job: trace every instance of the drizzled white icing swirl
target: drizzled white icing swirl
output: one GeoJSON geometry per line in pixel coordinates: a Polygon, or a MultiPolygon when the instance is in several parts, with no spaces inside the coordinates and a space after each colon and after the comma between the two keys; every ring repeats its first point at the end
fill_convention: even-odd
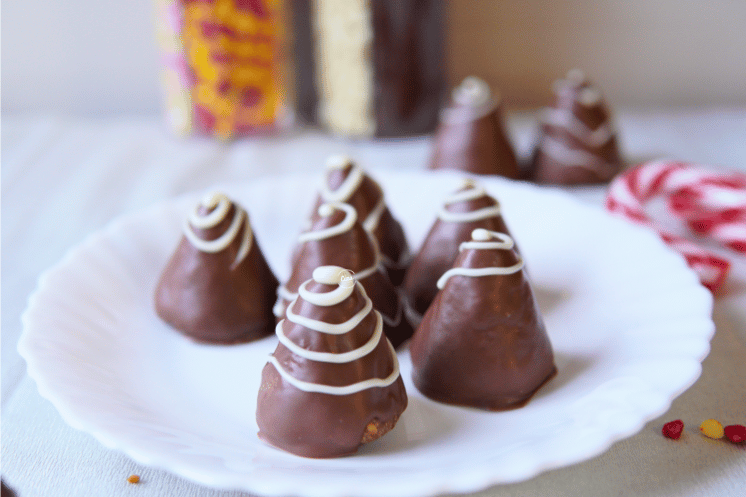
{"type": "Polygon", "coordinates": [[[319,293],[307,291],[307,286],[312,280],[305,281],[299,289],[300,297],[315,305],[328,306],[339,304],[350,297],[356,287],[366,302],[364,308],[342,324],[332,324],[297,315],[291,310],[298,298],[287,308],[287,320],[317,332],[338,335],[349,333],[372,311],[376,315],[376,327],[370,339],[362,346],[344,353],[334,353],[310,351],[294,343],[284,334],[283,327],[285,320],[280,321],[275,330],[280,342],[293,353],[310,361],[340,364],[354,361],[366,356],[376,348],[382,338],[387,341],[393,362],[393,370],[385,379],[373,378],[344,386],[332,386],[298,380],[285,370],[276,358],[272,354],[268,362],[274,366],[283,379],[302,391],[324,393],[334,395],[346,395],[359,392],[366,389],[391,385],[400,375],[397,356],[388,339],[382,336],[383,323],[381,315],[372,308],[372,302],[358,281],[353,285],[347,285],[352,273],[336,266],[323,266],[314,270],[313,281],[326,284],[339,284],[338,288],[326,293],[319,293]]]}
{"type": "MultiPolygon", "coordinates": [[[[350,172],[340,186],[333,190],[328,186],[328,180],[323,182],[320,190],[322,199],[328,203],[332,203],[348,202],[361,185],[365,177],[364,171],[360,166],[353,162],[350,157],[342,155],[335,155],[328,158],[326,164],[327,173],[336,170],[344,169],[345,167],[350,166],[350,172]]],[[[382,194],[374,207],[362,223],[365,229],[372,232],[377,228],[380,218],[386,207],[384,196],[382,194]]]]}
{"type": "Polygon", "coordinates": [[[382,335],[383,325],[380,313],[376,313],[376,326],[373,334],[369,340],[361,347],[345,353],[337,353],[319,352],[307,350],[297,345],[288,338],[284,333],[282,326],[285,320],[280,321],[276,327],[276,333],[280,342],[297,355],[313,361],[332,363],[347,363],[361,358],[370,353],[378,344],[382,335]]]}
{"type": "Polygon", "coordinates": [[[328,172],[343,169],[348,166],[352,167],[348,175],[339,187],[333,190],[329,188],[328,181],[324,181],[321,187],[321,195],[325,202],[346,202],[360,186],[364,178],[364,173],[361,167],[353,162],[351,158],[341,155],[335,155],[327,159],[326,167],[328,172]]]}
{"type": "Polygon", "coordinates": [[[457,192],[447,197],[444,201],[437,215],[442,221],[459,223],[472,222],[498,216],[502,212],[498,201],[495,205],[485,207],[474,211],[462,213],[458,213],[450,212],[445,208],[449,205],[466,201],[473,200],[487,196],[486,190],[482,187],[476,185],[471,179],[465,179],[462,187],[468,189],[457,192]]]}
{"type": "Polygon", "coordinates": [[[344,386],[333,386],[320,384],[299,380],[293,377],[280,365],[278,360],[274,356],[270,356],[269,361],[277,370],[280,375],[287,381],[300,390],[308,392],[322,393],[341,396],[353,394],[368,389],[376,387],[385,387],[391,385],[399,378],[400,374],[399,366],[395,351],[390,342],[387,342],[391,354],[394,359],[394,367],[390,375],[383,379],[373,378],[359,382],[344,386]]]}
{"type": "Polygon", "coordinates": [[[317,211],[320,216],[325,218],[333,215],[335,211],[340,210],[345,211],[345,218],[337,225],[327,228],[315,231],[307,231],[300,234],[298,239],[301,243],[309,241],[315,241],[322,240],[334,237],[351,230],[357,220],[357,212],[351,205],[344,203],[325,203],[320,206],[317,211]]]}
{"type": "Polygon", "coordinates": [[[453,90],[452,95],[453,101],[460,105],[467,105],[473,107],[479,107],[490,102],[492,96],[490,86],[482,79],[475,76],[468,76],[453,90]]]}
{"type": "Polygon", "coordinates": [[[347,298],[353,293],[355,285],[355,280],[353,275],[350,271],[334,266],[320,266],[313,271],[312,275],[312,279],[317,282],[330,285],[339,284],[338,288],[333,291],[325,293],[318,293],[309,291],[306,287],[312,280],[308,280],[301,285],[299,289],[299,295],[306,301],[318,306],[332,306],[341,302],[347,298]]]}
{"type": "Polygon", "coordinates": [[[600,156],[579,148],[571,148],[564,143],[550,136],[546,136],[541,140],[540,147],[541,152],[555,160],[559,165],[569,167],[578,167],[598,172],[604,175],[609,175],[613,174],[616,168],[611,164],[603,160],[600,156]]]}
{"type": "MultiPolygon", "coordinates": [[[[477,229],[472,232],[472,241],[462,243],[459,248],[460,252],[467,249],[488,250],[512,250],[514,246],[514,242],[512,238],[506,234],[482,229],[477,229]]],[[[477,277],[495,275],[504,275],[513,274],[521,270],[524,266],[524,261],[518,253],[518,262],[512,266],[504,267],[469,268],[457,267],[452,268],[445,272],[438,281],[437,285],[439,289],[443,289],[446,283],[451,276],[460,276],[477,277]]]]}
{"type": "Polygon", "coordinates": [[[458,86],[453,89],[451,97],[457,107],[447,107],[441,110],[440,115],[440,119],[443,123],[450,124],[454,124],[478,119],[487,115],[494,111],[500,103],[500,96],[497,94],[493,94],[489,85],[481,78],[474,76],[468,76],[458,86]],[[465,114],[459,107],[470,107],[470,112],[465,114]]]}
{"type": "Polygon", "coordinates": [[[542,111],[541,120],[545,125],[560,127],[564,128],[569,134],[587,146],[592,147],[600,147],[607,143],[615,133],[607,120],[594,129],[589,128],[586,124],[576,117],[574,113],[561,109],[551,108],[547,108],[542,111]]]}
{"type": "Polygon", "coordinates": [[[248,216],[245,210],[237,204],[233,203],[225,194],[218,192],[212,192],[203,199],[193,210],[184,222],[183,231],[185,236],[194,247],[203,252],[210,253],[216,253],[226,249],[232,244],[243,226],[243,235],[239,249],[231,266],[233,270],[249,253],[253,239],[253,233],[249,223],[248,216]],[[223,234],[214,240],[204,240],[195,233],[194,229],[207,229],[215,227],[223,221],[230,211],[231,204],[234,206],[234,215],[229,226],[223,234]],[[206,214],[200,214],[200,206],[210,211],[206,214]]]}
{"type": "Polygon", "coordinates": [[[367,231],[372,232],[378,227],[381,217],[386,207],[385,200],[382,194],[379,200],[366,218],[362,224],[367,231]]]}
{"type": "Polygon", "coordinates": [[[360,323],[373,309],[372,301],[369,299],[360,285],[360,289],[363,293],[366,300],[365,306],[357,313],[345,322],[337,324],[332,324],[316,320],[303,316],[294,313],[293,308],[298,298],[295,299],[288,307],[286,311],[287,320],[313,330],[328,334],[341,335],[347,333],[360,323]]]}

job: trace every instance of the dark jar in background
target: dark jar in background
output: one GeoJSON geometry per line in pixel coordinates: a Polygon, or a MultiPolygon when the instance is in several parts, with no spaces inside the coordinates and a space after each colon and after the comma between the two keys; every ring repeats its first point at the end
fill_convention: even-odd
{"type": "Polygon", "coordinates": [[[436,128],[445,80],[443,49],[444,16],[442,0],[289,0],[295,67],[296,114],[300,121],[320,125],[333,134],[354,137],[399,137],[430,133],[436,128]]]}

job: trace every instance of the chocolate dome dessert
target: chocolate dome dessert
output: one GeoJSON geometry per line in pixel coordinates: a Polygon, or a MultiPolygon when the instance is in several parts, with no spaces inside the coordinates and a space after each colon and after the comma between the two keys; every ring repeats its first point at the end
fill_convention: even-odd
{"type": "Polygon", "coordinates": [[[185,221],[183,229],[184,234],[161,276],[155,291],[155,309],[160,318],[192,339],[202,342],[227,344],[250,341],[272,334],[274,322],[272,310],[278,282],[268,265],[253,234],[246,211],[222,193],[211,193],[203,199],[185,221]]]}
{"type": "Polygon", "coordinates": [[[262,372],[256,413],[260,439],[287,452],[306,457],[326,458],[342,456],[355,452],[360,445],[377,439],[391,430],[407,405],[407,397],[393,346],[383,334],[383,319],[351,272],[336,266],[324,266],[314,269],[312,278],[300,285],[296,299],[289,306],[286,319],[281,320],[275,329],[280,342],[262,372]]]}
{"type": "Polygon", "coordinates": [[[317,210],[322,203],[341,202],[353,205],[364,228],[376,237],[381,253],[382,261],[394,286],[400,285],[410,258],[407,241],[402,227],[398,221],[394,218],[386,205],[383,191],[378,183],[365,174],[362,168],[346,156],[336,155],[327,160],[324,179],[312,215],[312,222],[318,218],[317,210]]]}
{"type": "Polygon", "coordinates": [[[575,69],[567,73],[566,79],[556,81],[554,85],[555,101],[552,107],[544,109],[541,115],[541,124],[539,140],[533,155],[532,164],[533,177],[537,182],[559,184],[587,184],[607,182],[623,169],[623,164],[618,148],[616,134],[610,120],[610,112],[605,104],[600,90],[591,83],[582,71],[575,69]]]}
{"type": "Polygon", "coordinates": [[[291,275],[287,282],[278,289],[278,299],[274,309],[274,314],[278,319],[284,317],[287,306],[298,296],[298,290],[302,283],[311,277],[315,268],[320,266],[333,265],[347,268],[363,286],[373,302],[374,308],[381,313],[384,325],[384,332],[396,348],[411,336],[414,330],[404,315],[404,304],[396,289],[390,281],[381,262],[381,255],[374,237],[366,231],[358,220],[357,212],[351,205],[344,203],[324,203],[317,210],[318,216],[312,221],[310,229],[300,234],[293,255],[291,275]]]}
{"type": "Polygon", "coordinates": [[[459,256],[453,267],[443,274],[438,281],[440,291],[425,315],[410,344],[414,384],[427,397],[441,402],[490,410],[501,410],[519,407],[525,404],[538,389],[556,373],[551,346],[520,256],[515,250],[512,238],[504,233],[478,229],[472,233],[472,240],[461,244],[459,256]]]}
{"type": "Polygon", "coordinates": [[[403,287],[408,300],[413,322],[417,322],[425,312],[438,292],[437,282],[441,275],[451,268],[459,253],[460,243],[470,240],[472,231],[479,228],[505,233],[509,233],[502,216],[499,202],[471,180],[467,178],[459,190],[445,199],[435,221],[416,256],[413,260],[406,274],[403,287]]]}
{"type": "Polygon", "coordinates": [[[515,154],[505,132],[499,98],[493,97],[487,83],[477,77],[469,76],[453,92],[451,106],[441,112],[440,121],[435,136],[434,148],[429,167],[433,169],[455,169],[477,174],[490,175],[499,175],[511,178],[518,178],[520,173],[515,154]]]}

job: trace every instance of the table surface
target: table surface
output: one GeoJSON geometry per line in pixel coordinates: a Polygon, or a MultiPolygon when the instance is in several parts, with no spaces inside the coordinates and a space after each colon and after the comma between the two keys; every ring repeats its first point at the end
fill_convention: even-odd
{"type": "MultiPolygon", "coordinates": [[[[205,139],[184,140],[170,136],[156,117],[135,117],[89,120],[44,116],[2,116],[2,475],[20,497],[43,496],[240,496],[246,493],[204,487],[162,470],[140,465],[121,453],[105,448],[90,435],[68,427],[52,405],[40,396],[15,348],[22,330],[19,318],[40,274],[61,259],[67,250],[118,216],[185,192],[201,191],[215,183],[240,182],[267,175],[321,170],[326,155],[343,152],[351,155],[368,169],[424,168],[431,143],[428,137],[401,141],[349,141],[331,138],[312,130],[294,130],[283,136],[248,140],[225,144],[205,139]],[[126,482],[132,473],[142,477],[138,486],[126,482]]],[[[743,495],[746,487],[746,447],[712,440],[699,435],[697,428],[702,420],[714,417],[728,424],[746,424],[746,261],[737,259],[731,278],[715,302],[714,317],[716,332],[699,381],[674,401],[669,411],[646,425],[639,434],[616,443],[606,453],[581,464],[550,471],[523,483],[491,487],[476,496],[542,495],[685,495],[720,496],[743,495]],[[686,424],[686,435],[677,443],[660,436],[662,423],[681,418],[686,424]]],[[[630,163],[661,157],[671,157],[723,169],[746,170],[746,109],[620,111],[616,117],[623,150],[630,163]]],[[[537,129],[533,113],[510,115],[507,124],[519,155],[528,155],[537,129]]],[[[566,190],[586,203],[601,205],[604,187],[585,187],[566,190]]]]}

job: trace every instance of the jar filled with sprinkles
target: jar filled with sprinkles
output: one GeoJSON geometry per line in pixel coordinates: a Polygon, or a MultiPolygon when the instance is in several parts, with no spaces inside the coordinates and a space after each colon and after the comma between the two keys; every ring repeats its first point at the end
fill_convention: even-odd
{"type": "Polygon", "coordinates": [[[250,135],[270,133],[286,126],[291,119],[286,91],[287,85],[284,45],[285,34],[283,0],[156,0],[157,35],[161,51],[161,79],[164,92],[164,112],[167,124],[177,135],[201,134],[224,140],[250,135]]]}

